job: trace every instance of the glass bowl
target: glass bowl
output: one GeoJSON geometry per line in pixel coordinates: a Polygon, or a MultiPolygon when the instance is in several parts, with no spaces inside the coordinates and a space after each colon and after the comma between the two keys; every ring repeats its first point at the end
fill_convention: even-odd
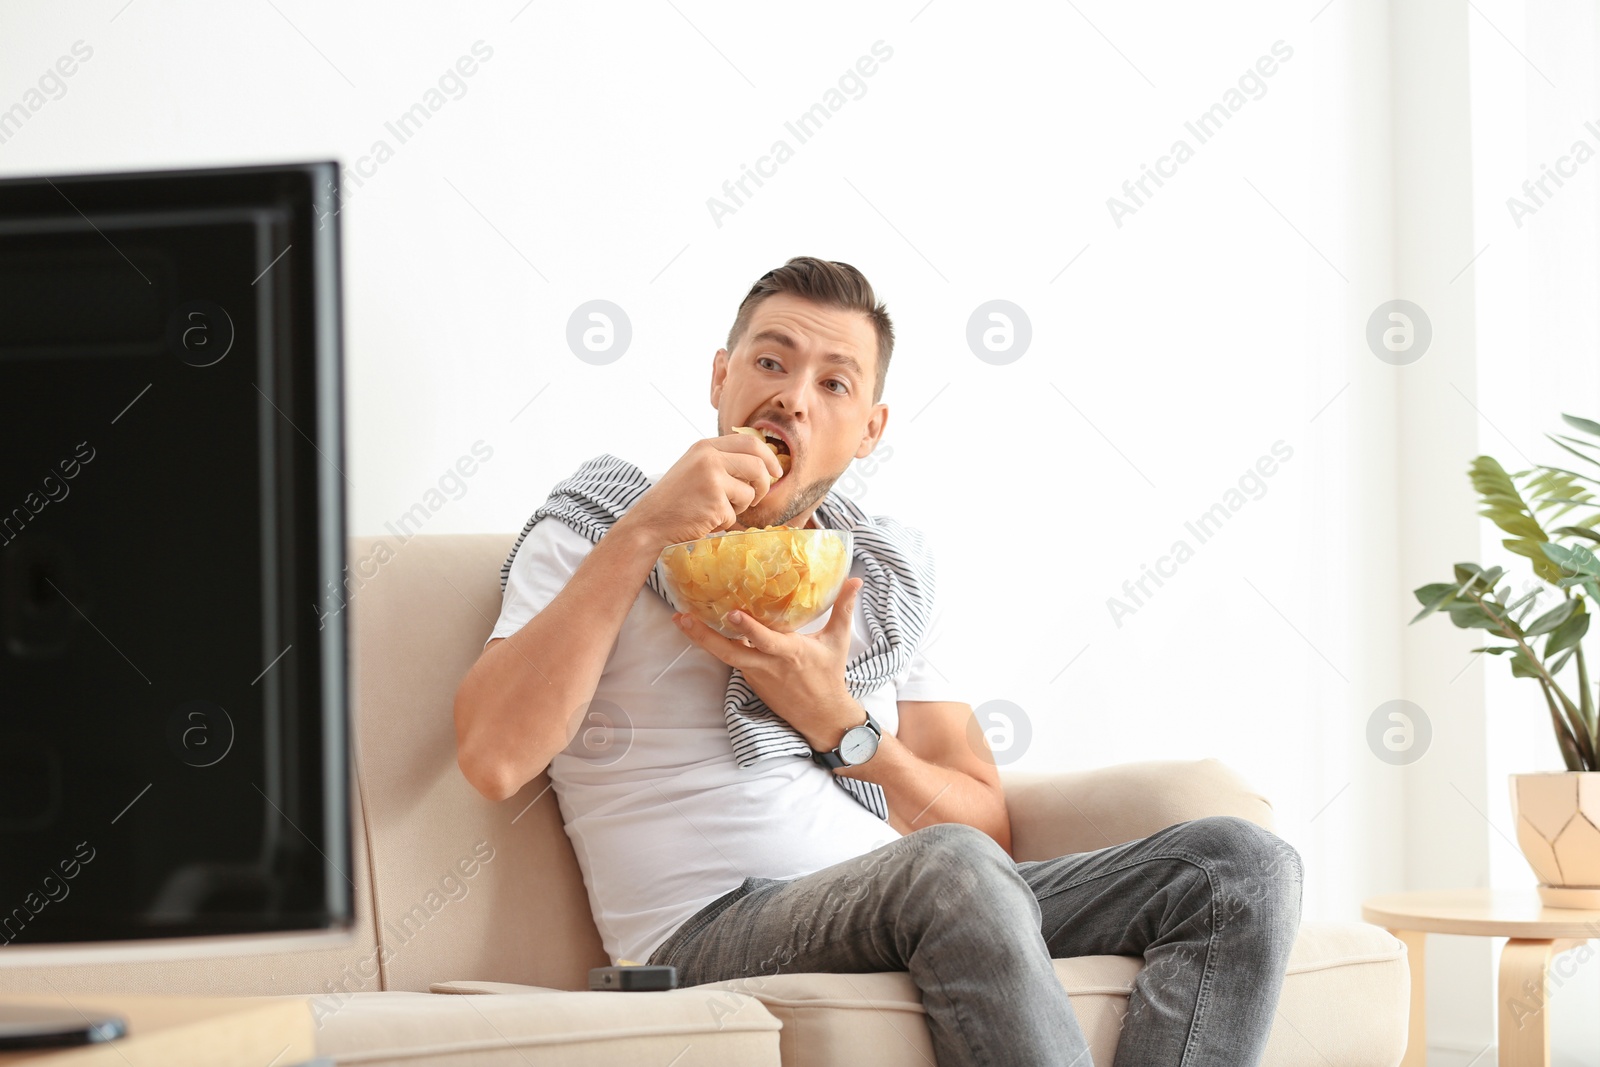
{"type": "Polygon", "coordinates": [[[661,583],[676,610],[694,616],[724,636],[735,639],[742,635],[724,622],[728,613],[738,609],[777,632],[794,632],[818,618],[832,606],[851,567],[853,544],[851,531],[770,526],[765,528],[717,533],[695,540],[666,546],[656,564],[661,583]]]}

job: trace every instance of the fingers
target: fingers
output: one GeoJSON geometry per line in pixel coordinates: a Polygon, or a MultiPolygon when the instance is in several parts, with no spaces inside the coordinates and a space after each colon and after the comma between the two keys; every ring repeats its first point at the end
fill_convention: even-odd
{"type": "Polygon", "coordinates": [[[770,480],[766,478],[764,470],[755,466],[747,473],[728,473],[723,483],[723,492],[736,515],[745,512],[762,500],[770,488],[770,480]]]}
{"type": "Polygon", "coordinates": [[[859,591],[864,583],[863,579],[852,577],[846,579],[842,586],[833,606],[829,621],[825,629],[831,638],[841,634],[843,639],[847,643],[850,635],[854,611],[859,591]]]}
{"type": "Polygon", "coordinates": [[[780,648],[776,633],[771,629],[742,611],[729,612],[725,620],[726,624],[737,631],[749,646],[759,651],[771,654],[778,652],[780,648]]]}
{"type": "Polygon", "coordinates": [[[723,636],[693,616],[683,613],[674,613],[673,617],[682,632],[691,642],[707,651],[729,666],[743,669],[758,664],[757,650],[740,641],[732,640],[723,636]]]}
{"type": "Polygon", "coordinates": [[[760,461],[761,466],[767,471],[770,481],[774,481],[782,476],[783,471],[775,453],[763,440],[747,434],[735,433],[717,439],[720,444],[726,441],[726,446],[723,450],[729,453],[730,470],[732,464],[739,464],[741,471],[750,468],[741,457],[746,456],[760,461]]]}

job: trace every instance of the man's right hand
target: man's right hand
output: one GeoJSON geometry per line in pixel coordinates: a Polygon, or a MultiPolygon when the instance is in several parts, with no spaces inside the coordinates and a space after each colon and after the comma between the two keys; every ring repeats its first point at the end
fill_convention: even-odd
{"type": "Polygon", "coordinates": [[[648,531],[651,540],[662,547],[699,538],[735,527],[739,515],[761,501],[783,472],[774,451],[758,439],[747,434],[735,434],[698,440],[618,521],[648,531]]]}

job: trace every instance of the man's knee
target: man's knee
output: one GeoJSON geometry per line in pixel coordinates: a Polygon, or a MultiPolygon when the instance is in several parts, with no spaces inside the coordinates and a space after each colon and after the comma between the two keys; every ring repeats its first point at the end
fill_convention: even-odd
{"type": "Polygon", "coordinates": [[[1014,860],[990,835],[966,823],[940,823],[921,828],[906,837],[917,846],[913,862],[908,866],[913,876],[907,887],[909,903],[931,923],[958,917],[1003,927],[1036,928],[1039,920],[1038,902],[1032,890],[1018,872],[1014,860]]]}
{"type": "Polygon", "coordinates": [[[1007,853],[988,833],[968,824],[955,822],[933,824],[916,830],[907,836],[920,844],[922,852],[953,856],[980,862],[1001,859],[1014,869],[1014,864],[1007,853]]]}
{"type": "Polygon", "coordinates": [[[1276,834],[1248,820],[1231,816],[1215,816],[1199,819],[1174,827],[1191,850],[1202,855],[1217,877],[1214,890],[1221,897],[1213,902],[1213,912],[1224,925],[1236,920],[1248,920],[1254,925],[1263,922],[1282,927],[1286,935],[1298,926],[1303,884],[1303,864],[1296,849],[1276,834]]]}
{"type": "Polygon", "coordinates": [[[1293,846],[1273,832],[1249,820],[1234,816],[1210,816],[1179,824],[1171,829],[1183,836],[1192,848],[1212,858],[1225,861],[1243,875],[1298,882],[1304,872],[1301,857],[1293,846]]]}
{"type": "Polygon", "coordinates": [[[1026,887],[1008,853],[986,832],[967,824],[950,822],[935,824],[915,830],[908,838],[917,842],[920,866],[938,873],[942,880],[952,885],[951,892],[963,891],[977,893],[993,892],[997,885],[1026,887]]]}

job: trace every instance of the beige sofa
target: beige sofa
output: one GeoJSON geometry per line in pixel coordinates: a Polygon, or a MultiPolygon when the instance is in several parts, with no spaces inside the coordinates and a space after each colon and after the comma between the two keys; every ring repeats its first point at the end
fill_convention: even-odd
{"type": "MultiPolygon", "coordinates": [[[[455,764],[452,713],[453,690],[481,648],[499,609],[498,571],[514,537],[500,534],[386,539],[389,557],[350,599],[355,695],[355,887],[359,920],[349,945],[331,950],[188,961],[0,971],[0,992],[148,992],[244,995],[314,995],[319,1051],[342,1064],[543,1066],[548,1065],[927,1065],[935,1062],[918,995],[906,974],[785,974],[649,994],[586,992],[587,970],[609,962],[591,919],[584,885],[545,775],[502,804],[488,803],[466,783],[455,764]]],[[[1404,946],[1385,931],[1363,923],[1305,923],[1295,949],[1265,1063],[1275,1066],[1384,1067],[1398,1063],[1406,1040],[1408,981],[1404,946]]],[[[1004,773],[1017,860],[1038,859],[1133,839],[1173,823],[1210,814],[1234,814],[1270,826],[1271,806],[1218,761],[1139,763],[1060,775],[1004,773]]],[[[1055,962],[1100,1067],[1110,1065],[1130,984],[1142,964],[1134,957],[1086,957],[1055,962]]],[[[351,561],[375,559],[379,541],[353,541],[351,561]]]]}

